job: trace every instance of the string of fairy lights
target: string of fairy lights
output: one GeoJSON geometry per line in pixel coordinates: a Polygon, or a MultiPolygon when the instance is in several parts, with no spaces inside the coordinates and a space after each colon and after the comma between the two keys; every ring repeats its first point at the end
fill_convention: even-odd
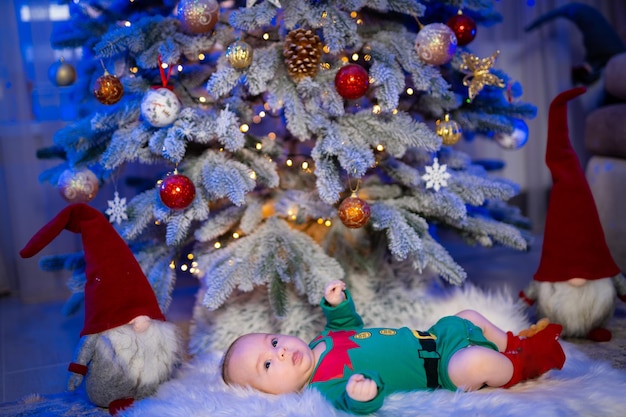
{"type": "MultiPolygon", "coordinates": [[[[195,255],[190,252],[177,264],[173,259],[169,265],[171,269],[177,269],[182,272],[197,275],[201,273],[195,255]]],[[[305,174],[313,174],[313,162],[306,159],[298,158],[287,155],[284,160],[284,166],[288,169],[298,169],[305,174]]],[[[341,65],[362,60],[367,63],[372,59],[370,46],[365,45],[360,52],[353,52],[340,57],[341,65]]],[[[251,123],[258,125],[262,123],[268,115],[276,116],[280,111],[272,108],[266,101],[252,118],[251,123]]],[[[243,233],[239,231],[235,231],[212,242],[213,249],[218,250],[224,247],[231,239],[236,240],[242,237],[243,233]]],[[[170,64],[161,61],[160,66],[162,70],[169,70],[171,74],[182,73],[185,69],[183,64],[176,64],[170,69],[170,64]]],[[[294,222],[298,220],[298,207],[291,207],[286,212],[286,220],[294,222]]],[[[310,223],[329,228],[334,224],[331,218],[319,218],[310,223]]],[[[194,98],[201,106],[209,103],[210,99],[208,95],[201,94],[194,98]]],[[[349,16],[360,26],[364,23],[357,11],[352,11],[349,16]]],[[[239,125],[239,130],[245,134],[250,132],[251,128],[250,123],[244,122],[239,125]]],[[[373,114],[382,114],[382,107],[375,103],[370,106],[373,114]]],[[[264,41],[273,41],[271,32],[265,32],[259,37],[264,41]]],[[[322,70],[332,70],[330,62],[320,62],[319,65],[322,70]]],[[[208,58],[208,53],[198,53],[197,58],[200,63],[208,58]]],[[[277,140],[277,133],[269,132],[264,137],[270,140],[277,140]]],[[[416,92],[409,85],[405,90],[406,96],[413,96],[416,92]]],[[[139,73],[139,67],[132,66],[128,69],[132,76],[139,73]]],[[[253,145],[257,151],[263,152],[263,145],[261,141],[253,145]]],[[[384,152],[385,148],[381,143],[374,147],[377,152],[384,152]]],[[[329,45],[322,45],[322,51],[327,54],[331,53],[329,45]]],[[[119,23],[127,28],[132,26],[130,20],[119,23]]],[[[257,173],[250,169],[250,177],[256,179],[257,173]]],[[[322,19],[328,19],[328,13],[322,12],[322,19]]],[[[369,76],[370,85],[376,81],[373,77],[369,76]]],[[[392,110],[391,114],[398,114],[398,108],[392,110]]],[[[160,221],[156,219],[155,224],[159,225],[160,221]]],[[[270,156],[265,156],[271,161],[270,156]]],[[[223,147],[220,151],[224,151],[223,147]]]]}

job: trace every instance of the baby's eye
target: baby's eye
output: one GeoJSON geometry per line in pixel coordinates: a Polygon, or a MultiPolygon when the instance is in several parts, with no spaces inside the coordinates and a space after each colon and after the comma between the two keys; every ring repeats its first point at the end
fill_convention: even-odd
{"type": "Polygon", "coordinates": [[[277,345],[277,338],[276,340],[275,338],[271,340],[271,345],[274,347],[278,346],[277,345]]]}
{"type": "Polygon", "coordinates": [[[271,364],[271,362],[270,361],[266,361],[264,364],[265,369],[269,369],[271,364]]]}

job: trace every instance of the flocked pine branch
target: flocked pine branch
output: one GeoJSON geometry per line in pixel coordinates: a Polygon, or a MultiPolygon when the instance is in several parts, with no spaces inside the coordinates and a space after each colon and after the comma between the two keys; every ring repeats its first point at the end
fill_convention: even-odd
{"type": "MultiPolygon", "coordinates": [[[[161,202],[157,183],[129,200],[129,220],[119,227],[124,238],[142,243],[135,248],[163,307],[167,306],[176,274],[168,266],[186,246],[196,251],[208,292],[204,302],[212,309],[219,307],[235,289],[247,291],[265,284],[275,313],[286,314],[286,285],[292,285],[315,304],[326,281],[343,276],[351,261],[368,257],[365,250],[386,252],[413,265],[418,272],[431,267],[445,279],[457,285],[466,277],[464,271],[429,233],[433,225],[453,228],[471,243],[498,244],[524,249],[525,239],[516,227],[522,223],[519,215],[502,202],[518,192],[515,184],[494,178],[470,161],[469,156],[442,144],[433,130],[433,122],[447,112],[467,133],[510,132],[513,118],[534,117],[534,107],[520,101],[521,89],[497,67],[492,70],[508,84],[508,90],[488,86],[470,103],[464,100],[467,91],[458,91],[459,54],[443,69],[421,61],[414,50],[416,18],[444,16],[461,8],[472,12],[480,24],[497,22],[492,0],[329,0],[322,2],[282,0],[280,9],[268,1],[224,13],[211,33],[186,34],[172,11],[174,0],[166,0],[148,13],[128,14],[126,1],[111,2],[111,10],[102,9],[91,27],[89,14],[80,12],[71,31],[57,37],[58,45],[82,41],[91,82],[102,73],[101,59],[108,66],[133,66],[133,73],[120,74],[126,92],[120,104],[98,107],[92,115],[58,132],[54,142],[65,160],[40,176],[54,184],[63,170],[88,165],[103,182],[129,162],[162,165],[164,172],[176,169],[193,180],[197,194],[189,207],[173,211],[161,202]],[[287,72],[283,55],[284,36],[295,27],[313,28],[324,41],[325,52],[318,72],[295,83],[287,72]],[[140,101],[150,88],[162,84],[159,61],[183,68],[168,81],[183,107],[174,123],[163,128],[150,126],[140,115],[140,101]],[[350,242],[336,217],[336,206],[358,178],[360,182],[359,195],[372,206],[372,218],[362,232],[369,241],[351,249],[336,246],[350,242]],[[367,95],[356,101],[343,100],[334,86],[335,73],[354,54],[362,57],[371,79],[367,95]],[[254,57],[249,68],[234,69],[222,51],[238,36],[254,47],[254,57]],[[426,189],[421,175],[437,156],[451,175],[447,186],[437,191],[426,189]],[[260,109],[272,113],[270,133],[243,129],[258,118],[260,109]],[[314,240],[305,233],[320,219],[333,219],[334,224],[323,238],[314,240]],[[311,164],[309,169],[287,169],[284,164],[294,156],[311,164]],[[213,240],[226,243],[222,249],[213,248],[213,240]],[[117,24],[127,18],[131,25],[117,24]],[[233,239],[234,231],[245,237],[233,239]]],[[[86,0],[75,7],[85,10],[86,0]]]]}
{"type": "MultiPolygon", "coordinates": [[[[252,234],[232,242],[228,247],[198,257],[198,262],[206,277],[204,283],[207,289],[202,303],[208,308],[215,309],[222,305],[233,290],[251,291],[254,287],[272,282],[273,286],[291,283],[301,295],[306,296],[311,304],[317,303],[326,283],[334,279],[342,278],[344,273],[337,261],[325,254],[309,236],[292,228],[284,221],[277,218],[270,218],[252,234]]],[[[283,305],[278,299],[272,303],[276,306],[283,305]]],[[[283,315],[286,311],[277,311],[277,315],[283,315]]],[[[281,294],[274,289],[273,295],[281,294]]]]}

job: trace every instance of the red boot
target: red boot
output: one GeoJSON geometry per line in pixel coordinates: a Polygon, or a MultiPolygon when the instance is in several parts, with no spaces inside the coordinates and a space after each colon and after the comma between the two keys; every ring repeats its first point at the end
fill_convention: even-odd
{"type": "Polygon", "coordinates": [[[512,379],[502,388],[508,388],[522,381],[538,377],[543,374],[552,369],[562,369],[565,361],[565,355],[558,341],[559,336],[562,331],[562,326],[555,324],[548,324],[545,328],[531,337],[523,338],[516,336],[511,332],[507,332],[507,346],[503,354],[511,360],[514,369],[512,379]]]}
{"type": "Polygon", "coordinates": [[[117,416],[119,412],[129,407],[134,403],[134,399],[132,398],[122,398],[124,399],[120,399],[112,401],[109,405],[109,413],[113,416],[117,416]]]}

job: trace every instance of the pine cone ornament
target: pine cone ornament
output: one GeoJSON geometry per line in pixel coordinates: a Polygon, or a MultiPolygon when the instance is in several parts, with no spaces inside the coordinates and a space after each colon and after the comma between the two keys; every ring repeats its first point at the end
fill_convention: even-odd
{"type": "Polygon", "coordinates": [[[322,44],[320,39],[311,29],[299,28],[289,32],[285,40],[283,51],[284,61],[289,75],[296,83],[305,77],[314,77],[317,73],[322,52],[322,44]]]}

